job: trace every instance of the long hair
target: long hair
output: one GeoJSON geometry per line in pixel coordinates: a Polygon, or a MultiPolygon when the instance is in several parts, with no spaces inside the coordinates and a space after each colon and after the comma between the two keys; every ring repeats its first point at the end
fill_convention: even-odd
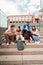
{"type": "Polygon", "coordinates": [[[36,31],[36,26],[34,26],[36,25],[32,26],[32,30],[35,31],[36,31]]]}

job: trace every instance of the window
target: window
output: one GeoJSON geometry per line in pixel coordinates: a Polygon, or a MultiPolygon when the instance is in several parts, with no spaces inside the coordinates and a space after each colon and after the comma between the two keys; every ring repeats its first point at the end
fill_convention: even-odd
{"type": "Polygon", "coordinates": [[[18,17],[16,17],[16,21],[18,21],[18,17]]]}
{"type": "Polygon", "coordinates": [[[15,17],[13,17],[13,21],[15,21],[15,17]]]}
{"type": "Polygon", "coordinates": [[[21,20],[24,21],[24,16],[23,17],[22,15],[21,20]]]}
{"type": "Polygon", "coordinates": [[[29,19],[29,16],[26,16],[26,21],[30,20],[29,19]]]}
{"type": "Polygon", "coordinates": [[[9,17],[11,22],[12,20],[13,22],[13,18],[11,17],[9,17]]]}

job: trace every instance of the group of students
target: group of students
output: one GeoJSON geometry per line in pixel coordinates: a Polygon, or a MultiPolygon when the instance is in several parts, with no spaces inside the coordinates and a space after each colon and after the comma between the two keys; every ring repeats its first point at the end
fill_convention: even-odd
{"type": "Polygon", "coordinates": [[[30,44],[31,39],[36,43],[38,43],[39,45],[40,41],[40,36],[38,31],[35,25],[34,25],[31,27],[29,22],[25,22],[27,23],[21,26],[23,27],[17,26],[19,27],[15,28],[15,25],[11,25],[10,28],[5,31],[5,33],[4,33],[7,44],[8,45],[12,43],[10,42],[15,42],[19,40],[21,40],[25,43],[27,39],[30,44]]]}

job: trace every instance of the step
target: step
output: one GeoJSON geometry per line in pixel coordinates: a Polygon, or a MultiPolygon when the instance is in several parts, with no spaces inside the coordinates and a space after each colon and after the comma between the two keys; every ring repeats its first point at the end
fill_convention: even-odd
{"type": "Polygon", "coordinates": [[[40,39],[43,39],[43,36],[40,36],[40,39]]]}
{"type": "Polygon", "coordinates": [[[43,35],[43,32],[39,32],[40,35],[43,35]]]}
{"type": "Polygon", "coordinates": [[[12,62],[8,64],[7,61],[5,64],[4,62],[0,64],[0,65],[4,65],[2,64],[7,65],[43,65],[43,64],[36,64],[30,63],[32,64],[24,63],[20,63],[16,64],[15,62],[15,64],[12,62]]]}
{"type": "Polygon", "coordinates": [[[43,33],[39,33],[41,37],[42,35],[43,37],[43,33]]]}
{"type": "Polygon", "coordinates": [[[42,55],[43,53],[43,48],[26,48],[22,51],[17,50],[17,48],[8,48],[10,49],[3,48],[5,49],[0,49],[0,55],[23,55],[21,54],[26,55],[39,55],[37,54],[42,55]]]}
{"type": "Polygon", "coordinates": [[[39,30],[42,31],[43,31],[43,27],[42,29],[39,30]]]}
{"type": "Polygon", "coordinates": [[[43,35],[43,31],[40,31],[39,34],[41,34],[42,33],[43,35]]]}
{"type": "Polygon", "coordinates": [[[41,38],[39,39],[43,39],[43,35],[38,36],[41,38]]]}
{"type": "Polygon", "coordinates": [[[40,42],[42,41],[43,44],[43,37],[42,39],[41,37],[40,42]]]}
{"type": "Polygon", "coordinates": [[[19,65],[24,64],[43,64],[43,55],[3,55],[1,56],[0,57],[0,64],[7,65],[5,64],[10,64],[8,65],[13,64],[18,64],[16,65],[21,64],[19,65]]]}
{"type": "Polygon", "coordinates": [[[25,48],[43,48],[43,43],[38,44],[30,43],[26,43],[29,45],[25,45],[25,48]]]}
{"type": "MultiPolygon", "coordinates": [[[[26,45],[24,45],[24,48],[43,48],[43,43],[38,44],[36,44],[32,42],[30,43],[26,43],[26,45]]],[[[17,44],[13,44],[15,45],[11,44],[8,46],[0,46],[0,50],[2,48],[17,48],[17,44]]],[[[41,41],[43,42],[43,40],[41,41]]]]}
{"type": "Polygon", "coordinates": [[[43,33],[43,31],[39,31],[39,33],[43,33]]]}
{"type": "Polygon", "coordinates": [[[39,39],[43,38],[43,35],[38,36],[41,38],[39,39]]]}

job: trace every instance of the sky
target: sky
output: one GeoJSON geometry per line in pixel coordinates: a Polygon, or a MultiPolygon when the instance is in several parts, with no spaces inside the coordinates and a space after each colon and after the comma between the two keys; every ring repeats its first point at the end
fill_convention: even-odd
{"type": "Polygon", "coordinates": [[[36,14],[40,12],[38,12],[40,8],[40,0],[0,0],[0,8],[4,13],[5,11],[6,15],[13,15],[26,14],[36,14]]]}

